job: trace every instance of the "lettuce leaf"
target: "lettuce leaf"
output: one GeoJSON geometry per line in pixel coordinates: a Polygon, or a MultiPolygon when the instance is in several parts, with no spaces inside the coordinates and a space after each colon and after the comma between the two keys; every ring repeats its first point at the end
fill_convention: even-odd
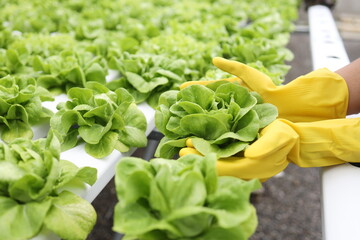
{"type": "Polygon", "coordinates": [[[45,217],[44,222],[45,227],[55,233],[60,237],[64,239],[86,239],[89,232],[93,227],[95,223],[96,218],[96,214],[95,210],[90,203],[83,199],[73,193],[66,191],[62,191],[57,197],[53,199],[51,208],[50,208],[45,217]]]}
{"type": "Polygon", "coordinates": [[[20,204],[16,201],[8,197],[4,196],[0,196],[0,219],[2,223],[0,227],[1,232],[0,235],[2,239],[28,239],[36,235],[40,231],[45,219],[46,214],[50,208],[52,203],[50,199],[45,200],[37,202],[36,201],[25,204],[20,204]]]}

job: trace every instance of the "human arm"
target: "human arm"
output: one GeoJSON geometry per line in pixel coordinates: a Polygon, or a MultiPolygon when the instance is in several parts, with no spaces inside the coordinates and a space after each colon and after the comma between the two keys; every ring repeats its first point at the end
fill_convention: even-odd
{"type": "Polygon", "coordinates": [[[349,92],[349,102],[347,112],[347,114],[355,114],[360,112],[360,58],[358,58],[358,59],[354,61],[340,69],[336,71],[335,72],[341,76],[343,77],[347,84],[349,92]]]}

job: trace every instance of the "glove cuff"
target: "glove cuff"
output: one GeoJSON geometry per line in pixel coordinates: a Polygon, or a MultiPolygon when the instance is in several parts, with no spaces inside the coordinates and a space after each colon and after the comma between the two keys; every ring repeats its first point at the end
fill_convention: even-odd
{"type": "Polygon", "coordinates": [[[294,122],[308,122],[332,119],[342,118],[346,117],[349,100],[349,93],[346,81],[339,75],[325,68],[323,68],[311,72],[303,76],[297,78],[286,85],[278,89],[277,93],[278,97],[277,102],[273,104],[279,107],[279,116],[294,122]],[[285,98],[288,102],[283,102],[285,98]]]}
{"type": "Polygon", "coordinates": [[[325,119],[323,120],[331,119],[344,118],[346,117],[349,100],[349,92],[347,84],[344,78],[337,73],[333,72],[326,68],[322,68],[313,71],[303,77],[310,79],[315,82],[319,82],[318,88],[316,83],[314,83],[315,91],[319,91],[321,93],[319,97],[323,99],[315,99],[321,101],[325,101],[329,102],[323,107],[333,108],[333,117],[325,119]]]}
{"type": "Polygon", "coordinates": [[[359,146],[360,126],[360,118],[356,119],[339,119],[320,121],[308,123],[293,123],[286,121],[287,124],[292,127],[299,136],[299,140],[298,141],[289,153],[288,158],[289,161],[301,167],[320,167],[341,164],[347,162],[360,162],[360,150],[359,146]]]}

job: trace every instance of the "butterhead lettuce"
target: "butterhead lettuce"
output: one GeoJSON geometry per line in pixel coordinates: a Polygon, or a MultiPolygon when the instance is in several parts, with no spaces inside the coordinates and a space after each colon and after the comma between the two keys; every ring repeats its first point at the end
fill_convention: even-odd
{"type": "Polygon", "coordinates": [[[73,147],[77,144],[79,136],[85,143],[85,149],[88,154],[97,158],[102,158],[109,155],[115,149],[121,152],[127,152],[132,147],[144,147],[147,143],[147,138],[145,133],[147,126],[146,118],[143,113],[139,110],[132,97],[127,90],[120,88],[115,91],[111,91],[105,86],[96,82],[88,82],[85,88],[71,88],[68,92],[69,101],[60,104],[56,107],[59,109],[50,120],[50,126],[62,136],[62,149],[65,150],[73,147]]]}
{"type": "Polygon", "coordinates": [[[217,239],[230,240],[244,240],[249,238],[255,230],[257,225],[257,220],[255,208],[249,202],[250,193],[261,186],[258,180],[245,181],[234,177],[224,176],[217,176],[216,169],[216,154],[211,154],[204,157],[196,155],[188,155],[175,160],[156,158],[148,162],[138,158],[130,157],[121,159],[117,165],[115,179],[117,195],[119,200],[115,208],[114,219],[114,230],[125,234],[125,240],[164,240],[179,239],[213,240],[217,239]]]}
{"type": "Polygon", "coordinates": [[[64,160],[60,160],[60,144],[58,139],[51,131],[47,139],[41,139],[34,141],[28,140],[23,138],[15,140],[8,145],[4,143],[0,143],[0,239],[14,240],[23,239],[29,239],[35,236],[41,231],[45,229],[49,230],[64,239],[85,239],[94,225],[96,220],[96,213],[90,203],[71,192],[64,189],[73,182],[93,184],[96,180],[96,169],[87,167],[79,168],[69,161],[64,160]]]}
{"type": "Polygon", "coordinates": [[[42,106],[42,101],[48,101],[53,99],[48,91],[44,88],[38,86],[34,78],[22,76],[14,76],[8,75],[0,79],[0,123],[1,137],[3,141],[8,142],[18,138],[22,138],[31,139],[33,136],[33,132],[31,128],[35,124],[45,120],[49,120],[53,113],[49,110],[43,107],[42,106]]]}
{"type": "Polygon", "coordinates": [[[136,102],[141,102],[146,100],[152,107],[156,107],[160,93],[170,89],[177,89],[181,83],[185,82],[185,67],[187,63],[182,59],[171,57],[165,55],[147,54],[124,54],[120,57],[112,57],[109,66],[120,71],[122,77],[113,81],[108,84],[113,90],[120,87],[125,87],[134,97],[136,102]]]}
{"type": "Polygon", "coordinates": [[[227,157],[242,153],[247,146],[257,139],[259,131],[273,121],[278,115],[277,109],[274,105],[267,103],[263,103],[261,97],[257,93],[248,91],[250,90],[237,84],[224,81],[220,81],[206,85],[191,85],[179,91],[169,91],[161,95],[159,101],[159,105],[156,110],[155,120],[156,128],[166,136],[161,141],[156,152],[156,157],[162,157],[171,158],[178,152],[180,148],[185,147],[185,139],[191,138],[194,146],[198,151],[204,155],[210,153],[216,153],[219,158],[227,157]]]}

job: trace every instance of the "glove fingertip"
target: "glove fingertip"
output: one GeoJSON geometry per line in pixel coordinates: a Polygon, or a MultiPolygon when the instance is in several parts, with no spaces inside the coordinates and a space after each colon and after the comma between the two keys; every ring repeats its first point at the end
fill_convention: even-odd
{"type": "Polygon", "coordinates": [[[186,146],[192,148],[194,148],[194,146],[192,142],[192,140],[193,139],[189,138],[187,139],[186,140],[186,146]]]}
{"type": "Polygon", "coordinates": [[[179,155],[181,157],[187,155],[187,150],[186,152],[184,148],[182,148],[181,150],[180,148],[179,155]]]}
{"type": "Polygon", "coordinates": [[[220,57],[214,57],[212,60],[213,64],[220,69],[224,71],[234,75],[237,76],[239,72],[238,69],[240,68],[245,64],[242,64],[242,63],[230,60],[220,57]]]}
{"type": "Polygon", "coordinates": [[[212,59],[212,63],[215,65],[217,65],[217,63],[222,61],[224,58],[220,57],[215,57],[213,58],[212,59]]]}
{"type": "Polygon", "coordinates": [[[180,157],[190,154],[194,154],[202,156],[203,155],[194,148],[192,148],[186,147],[188,148],[183,148],[179,151],[179,155],[180,157]]]}
{"type": "Polygon", "coordinates": [[[252,67],[240,62],[229,60],[219,57],[214,57],[213,60],[213,64],[220,69],[231,74],[236,76],[248,85],[249,88],[261,94],[264,90],[268,90],[273,89],[276,87],[272,80],[269,76],[258,70],[252,67]]]}

